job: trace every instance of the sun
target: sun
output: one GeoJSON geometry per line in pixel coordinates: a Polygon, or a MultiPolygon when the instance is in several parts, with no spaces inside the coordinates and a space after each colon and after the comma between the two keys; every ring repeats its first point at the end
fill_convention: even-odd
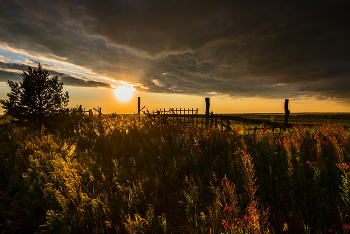
{"type": "Polygon", "coordinates": [[[127,86],[120,86],[115,90],[115,94],[118,99],[122,101],[126,101],[130,99],[131,98],[133,94],[133,90],[127,86]]]}

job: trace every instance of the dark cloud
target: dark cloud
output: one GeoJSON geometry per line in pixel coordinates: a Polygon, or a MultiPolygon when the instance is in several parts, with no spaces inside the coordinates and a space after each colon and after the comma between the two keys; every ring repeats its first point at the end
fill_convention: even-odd
{"type": "MultiPolygon", "coordinates": [[[[84,77],[77,78],[67,74],[46,69],[49,73],[50,77],[57,76],[58,76],[59,80],[59,82],[63,82],[65,84],[63,85],[71,86],[86,87],[90,87],[113,88],[110,84],[102,82],[100,82],[84,77]]],[[[27,71],[28,67],[27,65],[19,64],[12,64],[0,62],[0,82],[6,82],[9,80],[17,82],[23,81],[22,73],[24,73],[21,71],[27,71]]],[[[42,63],[43,68],[45,69],[45,68],[42,63]]]]}
{"type": "Polygon", "coordinates": [[[22,71],[27,70],[28,66],[23,64],[9,63],[0,62],[0,68],[1,70],[5,70],[22,71]]]}
{"type": "Polygon", "coordinates": [[[8,82],[8,80],[10,80],[16,82],[22,81],[22,79],[20,75],[20,74],[12,72],[11,72],[0,70],[0,82],[8,82]]]}
{"type": "MultiPolygon", "coordinates": [[[[229,0],[209,1],[189,0],[169,1],[144,0],[96,1],[40,1],[2,0],[0,4],[0,41],[12,47],[26,50],[31,53],[53,58],[57,56],[65,58],[67,62],[89,68],[95,73],[117,80],[123,80],[137,84],[136,88],[145,92],[170,93],[181,93],[201,95],[212,93],[240,97],[288,98],[309,95],[321,98],[327,97],[350,100],[349,84],[350,74],[350,23],[348,11],[350,5],[348,1],[335,0],[323,1],[233,1],[229,0]]],[[[61,80],[70,85],[95,87],[97,83],[93,81],[74,77],[67,74],[61,74],[61,80]]],[[[98,86],[109,87],[109,84],[101,83],[98,86]]],[[[4,69],[1,74],[9,74],[4,69]]]]}
{"type": "Polygon", "coordinates": [[[51,75],[57,76],[59,77],[59,81],[65,83],[63,84],[69,86],[88,87],[96,87],[107,88],[111,89],[112,87],[110,84],[102,82],[100,82],[84,77],[77,78],[67,74],[53,71],[49,71],[51,75]]]}

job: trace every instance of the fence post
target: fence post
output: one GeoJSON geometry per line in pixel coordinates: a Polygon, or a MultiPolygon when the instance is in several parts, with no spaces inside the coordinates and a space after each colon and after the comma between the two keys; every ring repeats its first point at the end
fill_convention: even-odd
{"type": "Polygon", "coordinates": [[[140,117],[140,97],[138,97],[138,114],[140,117]]]}
{"type": "Polygon", "coordinates": [[[290,112],[288,108],[288,104],[289,100],[287,99],[285,99],[285,103],[284,108],[285,112],[284,125],[284,131],[288,126],[288,120],[290,112]]]}
{"type": "Polygon", "coordinates": [[[229,118],[227,118],[227,126],[226,130],[227,132],[231,131],[230,122],[229,118]]]}
{"type": "Polygon", "coordinates": [[[223,126],[223,122],[222,115],[220,115],[221,125],[221,130],[224,131],[223,126]]]}
{"type": "Polygon", "coordinates": [[[194,126],[194,121],[193,112],[193,107],[192,109],[192,121],[190,122],[193,122],[192,125],[193,128],[194,126]]]}
{"type": "Polygon", "coordinates": [[[254,139],[257,129],[256,125],[254,128],[253,137],[254,139]]]}
{"type": "Polygon", "coordinates": [[[205,98],[206,105],[206,109],[205,116],[206,114],[205,121],[205,125],[208,126],[209,122],[209,116],[210,102],[210,98],[205,98]]]}

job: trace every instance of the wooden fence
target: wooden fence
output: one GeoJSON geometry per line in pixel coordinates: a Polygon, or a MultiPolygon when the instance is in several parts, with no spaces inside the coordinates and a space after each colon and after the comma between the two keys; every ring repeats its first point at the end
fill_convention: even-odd
{"type": "Polygon", "coordinates": [[[79,111],[80,111],[84,113],[88,113],[89,116],[93,116],[94,114],[93,115],[93,110],[98,113],[99,116],[102,116],[103,115],[101,109],[101,107],[97,107],[97,110],[96,108],[90,109],[86,111],[84,107],[84,109],[82,109],[82,105],[79,106],[79,111]]]}
{"type": "MultiPolygon", "coordinates": [[[[250,119],[239,116],[231,115],[215,114],[212,112],[210,112],[210,99],[205,97],[206,106],[206,110],[205,114],[198,114],[199,109],[189,108],[175,108],[171,108],[167,111],[165,108],[150,112],[142,112],[150,118],[155,118],[159,120],[162,124],[180,124],[186,126],[197,126],[206,127],[211,126],[228,132],[233,130],[231,127],[232,122],[240,122],[244,123],[253,124],[263,125],[263,127],[245,128],[244,132],[248,134],[252,132],[254,136],[257,130],[261,130],[264,132],[270,129],[272,133],[276,133],[280,134],[284,130],[292,126],[288,124],[288,120],[290,113],[288,106],[289,100],[285,98],[285,103],[284,107],[285,111],[284,123],[280,123],[266,120],[250,119]]],[[[139,109],[138,113],[140,113],[140,109],[139,109]]]]}

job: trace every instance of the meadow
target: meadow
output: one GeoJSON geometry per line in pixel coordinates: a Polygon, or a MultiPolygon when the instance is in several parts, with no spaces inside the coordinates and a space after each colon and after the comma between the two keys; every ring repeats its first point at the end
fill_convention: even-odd
{"type": "Polygon", "coordinates": [[[3,121],[0,125],[0,233],[214,233],[347,233],[350,229],[350,132],[349,127],[341,123],[324,122],[313,126],[305,126],[295,123],[294,127],[279,134],[258,131],[255,136],[242,134],[243,124],[237,123],[231,126],[236,130],[229,133],[210,127],[189,127],[178,125],[165,125],[155,119],[130,115],[113,114],[100,117],[94,116],[70,116],[38,130],[27,124],[16,124],[3,121]]]}

